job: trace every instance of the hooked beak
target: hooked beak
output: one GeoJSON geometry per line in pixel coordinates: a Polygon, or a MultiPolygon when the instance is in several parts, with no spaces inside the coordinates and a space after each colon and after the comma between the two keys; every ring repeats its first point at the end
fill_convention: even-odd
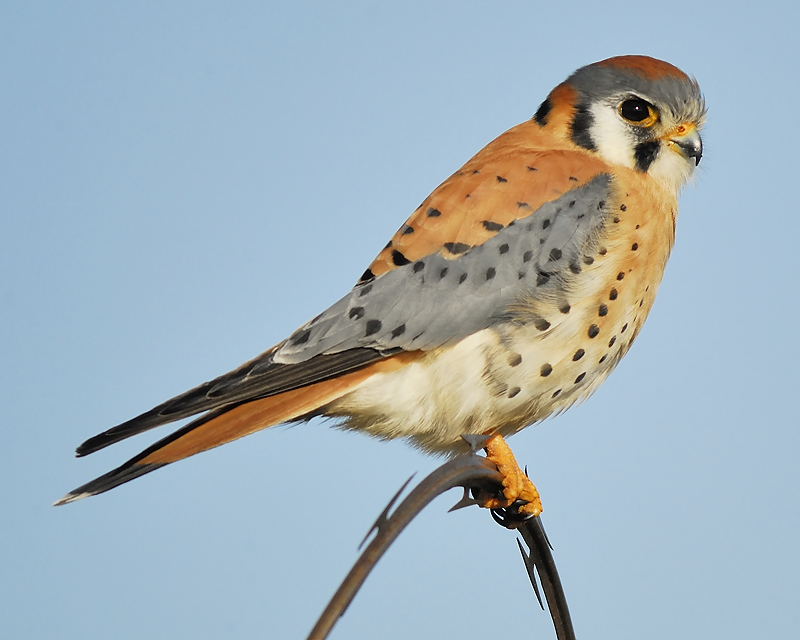
{"type": "Polygon", "coordinates": [[[701,137],[695,125],[691,123],[680,125],[666,137],[668,145],[675,151],[680,153],[687,158],[694,158],[695,162],[695,166],[699,165],[700,159],[702,158],[703,146],[701,137]]]}

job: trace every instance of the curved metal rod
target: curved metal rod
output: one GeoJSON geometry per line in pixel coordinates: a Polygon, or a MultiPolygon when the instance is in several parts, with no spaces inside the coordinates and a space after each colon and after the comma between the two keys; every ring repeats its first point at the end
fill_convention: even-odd
{"type": "Polygon", "coordinates": [[[405,483],[380,515],[366,536],[377,530],[376,535],[363,552],[325,609],[306,640],[325,640],[338,618],[342,616],[369,573],[391,544],[408,524],[434,499],[444,492],[457,486],[468,487],[486,485],[501,485],[502,477],[493,464],[482,457],[473,454],[456,458],[441,466],[423,480],[400,504],[390,517],[388,513],[411,479],[405,483]]]}
{"type": "Polygon", "coordinates": [[[530,553],[526,554],[522,544],[517,540],[530,579],[538,599],[539,595],[533,570],[535,568],[542,586],[551,616],[558,640],[575,640],[575,634],[562,584],[551,552],[551,546],[539,517],[534,517],[527,520],[519,529],[522,536],[529,548],[530,553]]]}
{"type": "MultiPolygon", "coordinates": [[[[437,469],[412,490],[391,515],[390,511],[413,477],[404,484],[379,516],[362,543],[376,530],[376,535],[363,552],[336,592],[306,640],[325,640],[338,619],[342,616],[372,569],[399,534],[431,501],[449,489],[459,486],[465,489],[464,496],[450,511],[479,503],[468,495],[483,490],[500,490],[503,479],[493,463],[473,453],[453,459],[437,469]]],[[[549,542],[539,517],[519,516],[513,505],[507,509],[492,511],[495,521],[507,528],[519,530],[529,549],[527,555],[521,543],[517,540],[530,580],[540,605],[544,609],[537,585],[536,574],[541,582],[558,640],[576,640],[565,596],[550,549],[549,542]]],[[[481,441],[468,439],[474,451],[480,448],[481,441]]]]}

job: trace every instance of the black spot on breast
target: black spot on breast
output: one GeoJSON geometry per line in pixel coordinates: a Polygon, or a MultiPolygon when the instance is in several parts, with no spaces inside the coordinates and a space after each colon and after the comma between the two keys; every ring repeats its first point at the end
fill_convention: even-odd
{"type": "Polygon", "coordinates": [[[609,295],[609,300],[613,301],[617,299],[618,295],[618,290],[617,292],[616,288],[612,288],[609,295]]]}
{"type": "Polygon", "coordinates": [[[593,264],[594,260],[595,259],[590,256],[583,256],[583,260],[584,264],[589,265],[593,264]]]}
{"type": "Polygon", "coordinates": [[[650,167],[657,157],[660,150],[660,143],[657,141],[650,141],[636,145],[634,154],[636,171],[647,172],[650,167]]]}
{"type": "Polygon", "coordinates": [[[607,253],[607,249],[604,247],[600,247],[598,250],[598,254],[602,256],[605,256],[607,253]]]}
{"type": "Polygon", "coordinates": [[[369,269],[367,269],[362,275],[359,280],[359,284],[360,284],[374,280],[375,276],[373,272],[369,269]]]}
{"type": "Polygon", "coordinates": [[[551,261],[555,261],[559,260],[562,256],[562,252],[561,250],[557,248],[553,248],[550,252],[549,256],[549,260],[551,261]]]}
{"type": "Polygon", "coordinates": [[[608,312],[608,308],[606,304],[600,304],[600,305],[598,309],[598,315],[601,317],[606,316],[608,312]]]}
{"type": "Polygon", "coordinates": [[[572,262],[569,266],[570,271],[574,274],[577,274],[581,273],[582,269],[579,264],[572,262]]]}
{"type": "Polygon", "coordinates": [[[491,221],[487,220],[483,220],[481,223],[486,230],[489,231],[495,232],[499,231],[503,229],[503,225],[496,222],[491,221]]]}
{"type": "Polygon", "coordinates": [[[598,210],[602,210],[605,206],[605,204],[606,204],[604,200],[600,200],[598,203],[597,208],[598,210]]]}
{"type": "Polygon", "coordinates": [[[624,212],[627,211],[627,206],[624,204],[623,203],[620,207],[620,210],[624,212]]]}
{"type": "Polygon", "coordinates": [[[509,250],[509,245],[505,243],[501,245],[500,245],[498,249],[500,254],[504,254],[508,252],[509,250]]]}
{"type": "Polygon", "coordinates": [[[372,319],[367,321],[366,325],[366,329],[365,336],[373,335],[382,329],[382,323],[378,320],[372,319]]]}
{"type": "Polygon", "coordinates": [[[544,331],[548,329],[551,325],[551,323],[542,318],[538,318],[534,320],[534,326],[540,331],[544,331]]]}
{"type": "Polygon", "coordinates": [[[637,251],[639,247],[638,243],[633,243],[631,248],[633,252],[634,251],[637,251]]]}
{"type": "Polygon", "coordinates": [[[560,394],[562,390],[560,388],[553,393],[551,397],[554,398],[555,398],[560,394]]]}
{"type": "Polygon", "coordinates": [[[443,267],[445,268],[442,268],[439,275],[440,275],[440,279],[444,278],[447,274],[449,270],[447,267],[443,267]]]}
{"type": "Polygon", "coordinates": [[[570,312],[571,308],[570,304],[566,303],[564,303],[560,308],[559,306],[559,311],[563,314],[567,314],[570,312]]]}
{"type": "Polygon", "coordinates": [[[414,264],[413,269],[414,272],[417,273],[423,270],[425,266],[425,265],[424,261],[419,261],[414,264]]]}
{"type": "Polygon", "coordinates": [[[503,177],[498,175],[496,178],[498,183],[507,183],[508,181],[507,179],[503,177]]]}
{"type": "Polygon", "coordinates": [[[530,208],[530,205],[526,202],[517,202],[517,205],[518,209],[529,208],[530,208]]]}
{"type": "Polygon", "coordinates": [[[534,167],[528,166],[526,166],[526,169],[530,171],[538,171],[538,169],[534,167]]]}
{"type": "Polygon", "coordinates": [[[350,319],[354,319],[357,320],[363,317],[365,313],[364,307],[353,307],[350,311],[348,315],[350,319]]]}
{"type": "Polygon", "coordinates": [[[614,224],[615,223],[619,223],[621,219],[617,216],[616,215],[613,219],[614,224]]]}
{"type": "Polygon", "coordinates": [[[611,338],[608,344],[608,347],[612,347],[616,341],[616,336],[615,336],[611,338]]]}
{"type": "Polygon", "coordinates": [[[616,278],[619,281],[623,280],[625,275],[624,272],[619,272],[616,278]]]}
{"type": "Polygon", "coordinates": [[[460,254],[464,253],[472,247],[470,245],[463,243],[454,242],[450,242],[443,245],[446,250],[452,254],[460,254]]]}
{"type": "Polygon", "coordinates": [[[585,378],[586,374],[585,372],[577,376],[575,380],[575,384],[577,384],[579,383],[585,378]]]}
{"type": "Polygon", "coordinates": [[[568,206],[571,208],[575,206],[576,202],[574,200],[570,202],[568,206]]]}
{"type": "Polygon", "coordinates": [[[408,225],[404,225],[401,232],[404,235],[408,235],[414,233],[414,229],[412,226],[408,225]]]}
{"type": "Polygon", "coordinates": [[[514,387],[509,390],[508,394],[508,398],[512,398],[519,394],[521,390],[519,387],[514,387]]]}
{"type": "Polygon", "coordinates": [[[486,281],[490,280],[494,278],[496,274],[496,270],[491,267],[487,269],[486,274],[486,281]]]}
{"type": "Polygon", "coordinates": [[[572,361],[577,361],[581,359],[585,354],[585,350],[583,349],[578,349],[573,356],[572,361]]]}
{"type": "Polygon", "coordinates": [[[624,333],[627,329],[628,327],[628,323],[624,324],[620,331],[620,333],[624,333]]]}
{"type": "Polygon", "coordinates": [[[603,356],[602,356],[598,362],[600,364],[602,364],[607,358],[607,354],[603,356]]]}
{"type": "Polygon", "coordinates": [[[541,104],[537,110],[534,116],[534,120],[541,126],[545,126],[547,123],[547,118],[552,109],[552,104],[549,99],[545,99],[541,104]]]}
{"type": "Polygon", "coordinates": [[[587,333],[588,333],[589,338],[595,338],[599,333],[599,328],[596,324],[592,324],[589,329],[587,333]]]}
{"type": "Polygon", "coordinates": [[[547,274],[542,272],[539,272],[537,278],[537,286],[542,286],[548,283],[549,279],[550,279],[550,275],[547,274]]]}
{"type": "Polygon", "coordinates": [[[550,364],[547,363],[541,366],[540,373],[541,377],[545,377],[549,376],[552,372],[553,368],[550,364]]]}
{"type": "Polygon", "coordinates": [[[391,334],[391,338],[395,339],[396,338],[403,334],[406,330],[406,328],[405,324],[402,324],[392,330],[391,334]]]}
{"type": "Polygon", "coordinates": [[[403,253],[397,250],[393,250],[391,255],[392,257],[392,262],[397,266],[401,266],[412,263],[411,261],[405,257],[403,253]]]}
{"type": "Polygon", "coordinates": [[[578,180],[578,178],[573,176],[569,176],[569,181],[573,181],[577,182],[578,180]]]}
{"type": "Polygon", "coordinates": [[[427,211],[427,216],[430,217],[437,217],[441,216],[441,211],[438,210],[434,208],[430,207],[427,211]]]}
{"type": "Polygon", "coordinates": [[[522,358],[521,354],[517,353],[512,353],[509,357],[508,362],[509,366],[514,367],[518,366],[522,362],[522,358]]]}

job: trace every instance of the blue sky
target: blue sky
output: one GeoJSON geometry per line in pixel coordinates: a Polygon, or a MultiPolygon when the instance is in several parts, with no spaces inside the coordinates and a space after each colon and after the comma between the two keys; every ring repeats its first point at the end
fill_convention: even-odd
{"type": "MultiPolygon", "coordinates": [[[[237,365],[275,343],[348,290],[389,237],[432,189],[497,134],[530,117],[549,90],[578,66],[616,54],[641,53],[667,59],[698,78],[710,108],[697,183],[683,193],[677,244],[653,313],[630,354],[592,400],[510,440],[544,496],[545,519],[580,638],[789,637],[796,633],[798,582],[798,352],[797,201],[798,7],[788,4],[693,3],[682,8],[649,3],[415,2],[400,3],[4,3],[0,9],[0,401],[4,409],[0,434],[0,636],[12,638],[303,638],[357,555],[357,545],[389,498],[412,472],[427,473],[440,464],[399,443],[381,443],[315,422],[299,428],[275,428],[172,466],[97,498],[56,509],[50,503],[79,484],[115,466],[153,441],[152,433],[78,461],[72,451],[84,439],[237,365]]],[[[549,618],[537,609],[512,537],[475,508],[447,515],[456,493],[436,502],[396,543],[334,631],[331,638],[484,637],[499,631],[534,638],[552,638],[549,618]]]]}

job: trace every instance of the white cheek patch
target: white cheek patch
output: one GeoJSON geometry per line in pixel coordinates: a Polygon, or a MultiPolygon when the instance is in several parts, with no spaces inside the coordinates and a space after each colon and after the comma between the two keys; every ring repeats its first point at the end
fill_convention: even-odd
{"type": "Polygon", "coordinates": [[[660,153],[649,169],[648,173],[654,178],[669,188],[676,191],[694,174],[695,162],[693,159],[687,159],[683,154],[667,146],[660,153]]]}
{"type": "Polygon", "coordinates": [[[593,117],[593,121],[590,132],[593,141],[599,152],[608,162],[625,166],[629,168],[635,168],[634,148],[637,141],[631,137],[627,126],[621,119],[614,108],[604,103],[596,103],[591,106],[590,111],[593,117]]]}

